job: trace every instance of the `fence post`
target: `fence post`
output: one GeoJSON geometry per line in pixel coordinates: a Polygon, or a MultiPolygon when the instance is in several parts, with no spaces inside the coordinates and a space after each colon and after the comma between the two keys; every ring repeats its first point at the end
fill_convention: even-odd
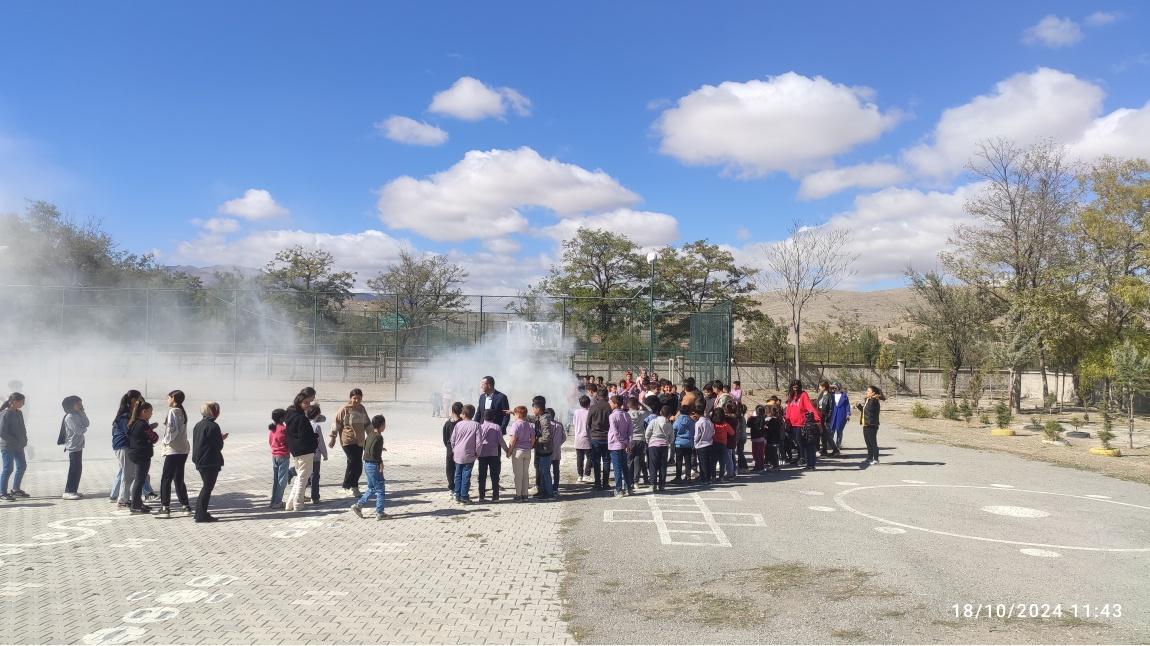
{"type": "Polygon", "coordinates": [[[318,371],[317,352],[318,335],[317,337],[318,319],[318,294],[313,293],[313,320],[312,324],[313,336],[313,370],[312,387],[316,387],[318,371]]]}
{"type": "Polygon", "coordinates": [[[400,296],[397,292],[395,296],[394,329],[393,342],[394,340],[394,359],[393,382],[393,401],[398,401],[398,388],[400,364],[399,361],[399,322],[400,296]]]}
{"type": "Polygon", "coordinates": [[[480,294],[479,301],[479,328],[476,340],[477,343],[481,341],[484,335],[485,329],[484,300],[484,296],[480,294]]]}

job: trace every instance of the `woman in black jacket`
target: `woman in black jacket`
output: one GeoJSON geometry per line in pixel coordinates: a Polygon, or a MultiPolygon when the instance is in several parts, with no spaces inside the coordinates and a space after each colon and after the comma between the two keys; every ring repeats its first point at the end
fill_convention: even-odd
{"type": "Polygon", "coordinates": [[[222,449],[228,434],[222,432],[216,421],[220,414],[219,404],[215,402],[205,402],[201,408],[203,419],[194,427],[193,434],[192,461],[201,476],[202,484],[195,512],[195,522],[217,522],[216,518],[208,514],[208,506],[211,494],[220,471],[224,464],[222,449]]]}
{"type": "Polygon", "coordinates": [[[128,428],[128,456],[134,466],[134,478],[132,484],[131,493],[130,514],[150,513],[151,509],[143,504],[142,500],[144,483],[147,479],[151,460],[154,454],[153,445],[158,439],[158,435],[153,431],[156,425],[150,422],[153,411],[152,404],[145,402],[139,402],[129,421],[128,428]]]}
{"type": "Polygon", "coordinates": [[[856,408],[862,413],[863,434],[867,449],[867,460],[863,462],[864,466],[879,464],[879,449],[877,441],[877,435],[879,424],[881,401],[885,400],[885,396],[879,387],[872,385],[867,388],[865,402],[856,404],[856,408]]]}
{"type": "Polygon", "coordinates": [[[820,413],[821,438],[820,436],[821,449],[820,454],[825,457],[830,451],[832,455],[837,455],[839,451],[830,432],[830,424],[834,407],[834,397],[829,381],[824,380],[819,383],[819,390],[816,405],[820,413]]]}

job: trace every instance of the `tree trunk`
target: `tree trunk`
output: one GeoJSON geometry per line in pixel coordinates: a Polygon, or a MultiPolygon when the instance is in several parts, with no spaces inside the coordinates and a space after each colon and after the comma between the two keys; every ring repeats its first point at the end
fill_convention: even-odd
{"type": "Polygon", "coordinates": [[[778,365],[777,361],[772,361],[773,374],[774,378],[774,387],[776,391],[780,388],[779,381],[779,372],[778,365]]]}
{"type": "Polygon", "coordinates": [[[956,364],[951,366],[948,371],[948,393],[947,393],[949,400],[952,404],[955,403],[956,398],[957,382],[959,368],[956,364]]]}
{"type": "Polygon", "coordinates": [[[794,379],[800,379],[800,353],[801,341],[800,330],[801,326],[798,322],[794,322],[793,329],[795,336],[794,367],[794,379]]]}
{"type": "Polygon", "coordinates": [[[1079,370],[1075,370],[1071,375],[1073,393],[1075,401],[1075,405],[1079,407],[1085,408],[1085,400],[1081,391],[1081,379],[1079,370]]]}
{"type": "Polygon", "coordinates": [[[1045,348],[1043,340],[1040,338],[1038,342],[1038,347],[1040,363],[1040,368],[1042,380],[1042,409],[1048,413],[1052,412],[1052,408],[1048,405],[1049,399],[1049,390],[1047,372],[1047,366],[1045,354],[1045,348]]]}
{"type": "Polygon", "coordinates": [[[1128,430],[1129,448],[1134,449],[1133,435],[1134,429],[1134,408],[1135,396],[1133,392],[1131,392],[1128,401],[1128,430]]]}
{"type": "Polygon", "coordinates": [[[1015,414],[1021,414],[1021,371],[1011,367],[1010,374],[1009,399],[1009,404],[1015,414]]]}

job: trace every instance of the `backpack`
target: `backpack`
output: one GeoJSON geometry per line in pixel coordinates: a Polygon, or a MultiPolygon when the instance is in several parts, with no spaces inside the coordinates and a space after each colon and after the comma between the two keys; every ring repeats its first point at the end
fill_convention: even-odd
{"type": "Polygon", "coordinates": [[[808,412],[804,423],[802,427],[802,436],[808,440],[817,440],[821,434],[821,429],[817,422],[815,422],[813,413],[808,412]]]}

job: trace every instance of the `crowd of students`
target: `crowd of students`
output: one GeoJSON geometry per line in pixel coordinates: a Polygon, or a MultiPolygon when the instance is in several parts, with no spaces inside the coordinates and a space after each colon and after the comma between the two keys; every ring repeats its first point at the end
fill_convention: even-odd
{"type": "MultiPolygon", "coordinates": [[[[491,376],[482,378],[477,405],[452,402],[442,431],[446,455],[446,484],[454,502],[470,505],[473,468],[478,463],[478,500],[500,501],[502,458],[511,459],[514,502],[558,499],[563,447],[570,435],[576,459],[576,482],[626,497],[642,485],[657,493],[671,486],[732,481],[743,472],[779,471],[784,464],[814,470],[821,457],[839,457],[845,425],[858,411],[868,454],[863,466],[879,464],[877,437],[882,390],[872,385],[853,408],[841,385],[823,381],[814,402],[797,379],[791,382],[785,400],[773,395],[749,412],[739,382],[711,381],[701,388],[689,377],[678,390],[672,382],[644,371],[636,381],[630,371],[616,384],[582,375],[569,425],[561,424],[543,396],[534,396],[529,404],[512,407],[491,376]],[[535,493],[531,494],[533,464],[535,493]]],[[[224,461],[222,451],[227,435],[219,428],[220,404],[206,401],[200,408],[201,418],[191,433],[182,390],[168,392],[161,433],[152,406],[137,389],[122,396],[113,424],[112,443],[119,468],[110,488],[110,500],[134,513],[171,518],[173,490],[181,513],[195,516],[196,522],[215,522],[209,511],[210,498],[224,461]],[[188,495],[184,471],[189,458],[203,481],[194,506],[188,495]],[[149,475],[157,444],[162,458],[160,493],[153,491],[149,475]],[[158,509],[146,504],[158,499],[158,509]]],[[[293,511],[320,502],[320,466],[338,440],[346,457],[342,491],[356,500],[350,510],[361,517],[373,497],[375,518],[385,520],[386,487],[383,464],[385,417],[368,414],[358,387],[335,413],[325,447],[322,412],[311,387],[300,390],[288,407],[272,411],[267,435],[272,461],[271,508],[293,511]],[[358,487],[366,476],[366,491],[358,487]]],[[[22,415],[25,396],[15,391],[0,406],[0,500],[28,497],[21,487],[26,468],[27,431],[22,415]]],[[[80,396],[65,397],[58,441],[70,458],[63,498],[77,500],[88,419],[80,396]]]]}

